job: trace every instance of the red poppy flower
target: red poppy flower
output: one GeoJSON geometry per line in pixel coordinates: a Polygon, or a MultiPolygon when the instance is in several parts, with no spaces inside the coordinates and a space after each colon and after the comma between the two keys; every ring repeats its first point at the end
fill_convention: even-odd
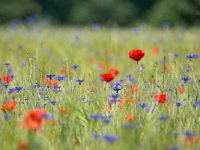
{"type": "Polygon", "coordinates": [[[27,150],[28,148],[29,143],[26,141],[23,141],[19,142],[18,146],[18,150],[27,150]]]}
{"type": "Polygon", "coordinates": [[[69,108],[65,107],[66,106],[61,106],[59,109],[59,115],[63,115],[69,113],[70,112],[69,108]]]}
{"type": "Polygon", "coordinates": [[[17,103],[16,100],[12,100],[12,101],[6,103],[2,105],[1,110],[5,112],[9,112],[13,111],[17,103]]]}
{"type": "Polygon", "coordinates": [[[126,115],[125,117],[125,121],[129,122],[130,123],[134,121],[135,119],[135,115],[133,114],[129,114],[131,115],[126,115]]]}
{"type": "Polygon", "coordinates": [[[160,52],[160,47],[158,46],[151,48],[151,52],[155,55],[158,55],[160,52]]]}
{"type": "Polygon", "coordinates": [[[180,86],[176,89],[181,93],[184,93],[185,91],[185,90],[184,86],[180,86]]]}
{"type": "Polygon", "coordinates": [[[109,73],[115,75],[113,76],[117,76],[119,74],[119,70],[115,68],[111,68],[109,71],[109,73]]]}
{"type": "Polygon", "coordinates": [[[184,146],[191,147],[195,144],[198,143],[199,140],[198,137],[194,136],[196,135],[186,136],[187,135],[183,136],[183,139],[182,139],[184,146]]]}
{"type": "Polygon", "coordinates": [[[65,67],[63,68],[62,68],[58,71],[62,74],[71,74],[72,72],[71,68],[65,67]]]}
{"type": "Polygon", "coordinates": [[[171,73],[172,69],[170,65],[168,65],[165,67],[165,71],[168,73],[171,73]]]}
{"type": "Polygon", "coordinates": [[[138,62],[139,61],[143,58],[145,54],[144,51],[143,51],[139,49],[134,49],[130,51],[129,54],[129,58],[130,58],[138,62]]]}
{"type": "Polygon", "coordinates": [[[8,74],[5,75],[1,78],[0,79],[1,81],[2,79],[3,83],[7,84],[11,83],[13,79],[13,75],[6,75],[8,74]]]}
{"type": "Polygon", "coordinates": [[[25,114],[24,122],[23,120],[22,125],[23,127],[33,131],[35,131],[39,129],[46,123],[46,119],[43,117],[46,115],[46,111],[42,109],[35,109],[31,110],[26,116],[25,114]]]}
{"type": "Polygon", "coordinates": [[[139,85],[131,85],[129,88],[130,92],[135,93],[139,92],[139,88],[140,90],[139,85]]]}
{"type": "Polygon", "coordinates": [[[153,96],[154,100],[155,100],[159,103],[165,103],[167,101],[167,97],[166,94],[156,94],[155,96],[154,94],[154,98],[153,96]]]}
{"type": "Polygon", "coordinates": [[[55,79],[44,78],[44,80],[43,80],[45,84],[49,85],[50,86],[56,87],[59,86],[59,81],[55,79]]]}
{"type": "Polygon", "coordinates": [[[115,77],[113,74],[109,73],[107,74],[101,74],[100,76],[102,77],[103,81],[108,82],[112,81],[115,77]]]}
{"type": "Polygon", "coordinates": [[[130,98],[130,96],[126,96],[124,97],[123,97],[120,99],[119,106],[121,108],[125,105],[127,105],[132,104],[132,106],[135,102],[135,100],[130,98]]]}

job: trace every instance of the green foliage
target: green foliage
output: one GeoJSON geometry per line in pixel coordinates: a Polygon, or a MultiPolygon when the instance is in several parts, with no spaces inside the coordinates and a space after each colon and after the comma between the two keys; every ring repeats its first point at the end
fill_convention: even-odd
{"type": "Polygon", "coordinates": [[[200,4],[199,0],[175,0],[171,1],[167,0],[0,0],[0,22],[7,22],[11,20],[16,19],[22,20],[33,14],[36,14],[42,17],[46,18],[50,18],[52,22],[62,24],[77,24],[84,25],[94,23],[99,23],[108,25],[112,24],[125,25],[134,25],[145,22],[151,23],[155,25],[159,25],[163,22],[169,22],[175,25],[200,25],[200,4]]]}
{"type": "Polygon", "coordinates": [[[0,0],[0,23],[2,22],[9,21],[13,19],[22,19],[27,17],[34,13],[38,12],[39,10],[39,5],[32,0],[0,0]]]}
{"type": "Polygon", "coordinates": [[[71,11],[71,7],[76,4],[73,0],[44,0],[46,1],[42,0],[36,0],[36,1],[40,6],[42,9],[41,11],[45,16],[52,17],[50,18],[60,23],[69,23],[70,16],[69,15],[71,11]]]}
{"type": "Polygon", "coordinates": [[[71,14],[71,16],[72,22],[77,23],[85,24],[86,23],[91,23],[95,22],[107,24],[108,23],[114,24],[115,23],[122,24],[126,24],[133,21],[131,20],[136,16],[134,15],[135,11],[135,8],[129,3],[125,3],[119,0],[100,0],[102,1],[96,0],[84,0],[86,1],[82,1],[73,7],[71,14]]]}
{"type": "Polygon", "coordinates": [[[149,15],[149,19],[151,23],[158,24],[160,24],[167,21],[168,22],[174,24],[180,24],[178,25],[188,24],[190,25],[197,21],[197,17],[199,17],[195,12],[200,9],[200,7],[199,3],[190,1],[188,0],[173,0],[173,2],[172,2],[168,0],[161,0],[156,3],[155,4],[152,10],[149,15]]]}

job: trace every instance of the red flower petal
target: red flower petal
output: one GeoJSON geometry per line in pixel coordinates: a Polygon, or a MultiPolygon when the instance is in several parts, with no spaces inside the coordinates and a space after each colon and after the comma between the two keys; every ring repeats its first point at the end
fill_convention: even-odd
{"type": "Polygon", "coordinates": [[[115,76],[113,74],[109,73],[107,74],[103,74],[99,75],[103,78],[103,81],[108,82],[112,81],[113,80],[115,76]]]}
{"type": "Polygon", "coordinates": [[[114,74],[112,75],[117,76],[119,74],[119,70],[115,68],[111,68],[109,71],[109,74],[114,74]]]}
{"type": "Polygon", "coordinates": [[[136,61],[140,61],[144,56],[145,54],[142,50],[138,49],[134,49],[130,51],[129,54],[129,58],[130,58],[136,61]]]}
{"type": "Polygon", "coordinates": [[[154,100],[155,100],[159,103],[165,103],[167,101],[167,97],[166,94],[156,94],[155,96],[154,94],[154,98],[153,96],[154,100]]]}

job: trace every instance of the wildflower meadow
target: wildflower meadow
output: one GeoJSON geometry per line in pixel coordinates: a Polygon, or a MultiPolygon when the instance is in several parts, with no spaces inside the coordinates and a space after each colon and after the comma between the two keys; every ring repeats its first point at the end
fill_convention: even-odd
{"type": "Polygon", "coordinates": [[[148,26],[135,27],[131,28],[107,27],[98,26],[98,28],[92,26],[82,27],[58,27],[41,24],[32,26],[30,25],[4,26],[0,27],[0,107],[0,128],[1,132],[0,139],[0,150],[7,150],[120,150],[200,150],[200,32],[199,28],[155,28],[148,26]]]}

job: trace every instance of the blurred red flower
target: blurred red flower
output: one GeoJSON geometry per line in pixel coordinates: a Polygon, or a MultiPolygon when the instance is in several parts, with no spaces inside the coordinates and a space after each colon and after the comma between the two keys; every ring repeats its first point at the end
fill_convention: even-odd
{"type": "Polygon", "coordinates": [[[5,112],[9,112],[13,111],[17,103],[16,100],[11,100],[13,101],[7,102],[6,103],[2,105],[1,110],[5,112]]]}
{"type": "Polygon", "coordinates": [[[172,71],[172,69],[170,65],[167,65],[165,68],[165,72],[167,73],[171,73],[172,71]]]}
{"type": "Polygon", "coordinates": [[[139,61],[143,58],[145,54],[143,50],[138,49],[134,49],[130,51],[129,54],[129,58],[130,58],[138,62],[139,61]]]}
{"type": "Polygon", "coordinates": [[[131,115],[126,115],[125,117],[125,121],[130,123],[134,121],[135,119],[135,115],[133,114],[129,114],[131,115]]]}
{"type": "Polygon", "coordinates": [[[45,84],[49,85],[50,86],[56,87],[59,86],[59,81],[55,79],[44,78],[43,80],[45,84]]]}
{"type": "Polygon", "coordinates": [[[183,143],[183,145],[191,148],[191,147],[199,142],[199,138],[195,135],[191,133],[187,132],[186,132],[182,139],[183,143]]]}
{"type": "Polygon", "coordinates": [[[67,67],[63,67],[65,68],[62,68],[58,71],[62,74],[72,74],[72,72],[71,68],[67,67]]]}
{"type": "Polygon", "coordinates": [[[160,52],[160,47],[158,46],[153,47],[151,48],[151,52],[155,55],[158,55],[160,52]]]}
{"type": "Polygon", "coordinates": [[[132,104],[132,106],[135,102],[135,100],[134,99],[130,99],[132,98],[128,95],[126,96],[121,98],[119,104],[119,108],[121,108],[125,105],[132,104]]]}
{"type": "Polygon", "coordinates": [[[155,96],[154,94],[154,98],[153,96],[154,100],[155,100],[159,103],[165,103],[167,101],[167,97],[166,94],[156,94],[155,96]]]}
{"type": "Polygon", "coordinates": [[[45,114],[46,116],[46,111],[43,109],[35,109],[31,110],[28,114],[25,115],[24,120],[21,125],[22,125],[22,127],[26,128],[32,131],[36,131],[40,129],[41,129],[41,127],[46,123],[45,114]]]}
{"type": "Polygon", "coordinates": [[[0,80],[3,81],[3,83],[7,84],[11,83],[13,79],[13,75],[9,75],[8,74],[4,75],[1,79],[0,77],[0,80]]]}
{"type": "Polygon", "coordinates": [[[108,82],[112,81],[115,77],[113,74],[109,73],[105,74],[101,74],[100,76],[102,77],[103,81],[108,82]]]}
{"type": "Polygon", "coordinates": [[[184,86],[180,86],[177,88],[178,92],[183,93],[185,92],[185,87],[184,86]]]}
{"type": "Polygon", "coordinates": [[[23,141],[19,142],[18,146],[18,150],[27,150],[28,148],[29,143],[26,141],[23,141]]]}
{"type": "Polygon", "coordinates": [[[109,73],[115,75],[113,76],[117,76],[119,74],[119,70],[115,68],[111,68],[109,71],[109,73]]]}
{"type": "Polygon", "coordinates": [[[140,88],[139,89],[139,85],[138,85],[134,84],[136,85],[131,85],[129,88],[129,89],[131,93],[138,93],[140,88]]]}

